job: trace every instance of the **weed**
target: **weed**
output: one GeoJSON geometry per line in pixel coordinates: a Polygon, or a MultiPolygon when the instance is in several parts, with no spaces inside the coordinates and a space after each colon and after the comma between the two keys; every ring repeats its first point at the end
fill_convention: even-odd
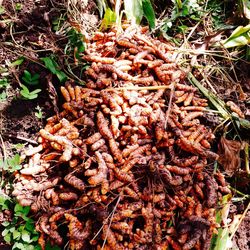
{"type": "Polygon", "coordinates": [[[38,73],[35,73],[33,76],[29,71],[25,70],[24,71],[24,75],[23,73],[22,79],[26,84],[31,85],[37,85],[39,84],[39,80],[40,76],[38,73]]]}
{"type": "MultiPolygon", "coordinates": [[[[39,233],[35,229],[35,223],[33,219],[28,217],[30,207],[23,207],[17,203],[8,196],[0,192],[0,213],[4,214],[8,217],[3,219],[1,225],[4,229],[2,230],[1,234],[6,243],[11,244],[13,250],[19,249],[22,250],[37,250],[41,249],[37,242],[38,241],[39,233]]],[[[21,169],[20,160],[20,155],[16,154],[12,157],[4,160],[0,160],[0,170],[3,174],[5,171],[5,178],[4,183],[2,179],[1,186],[7,189],[11,187],[11,177],[14,172],[21,169]]]]}
{"type": "Polygon", "coordinates": [[[52,22],[52,29],[54,32],[58,32],[61,28],[62,27],[64,22],[65,22],[66,18],[65,16],[61,14],[59,17],[55,18],[52,22]]]}
{"type": "Polygon", "coordinates": [[[16,3],[15,7],[16,11],[20,11],[22,8],[23,7],[21,3],[16,3]]]}
{"type": "Polygon", "coordinates": [[[176,27],[180,29],[185,31],[189,25],[190,22],[195,21],[195,22],[200,21],[204,14],[203,8],[204,7],[198,3],[201,1],[195,0],[186,0],[182,2],[181,0],[172,0],[173,4],[173,6],[172,13],[170,17],[166,17],[163,21],[162,28],[161,26],[161,31],[164,33],[173,33],[173,31],[172,27],[176,27]]]}
{"type": "Polygon", "coordinates": [[[59,81],[63,83],[64,82],[67,80],[67,76],[66,75],[60,68],[58,64],[54,59],[52,56],[50,57],[45,57],[40,59],[44,62],[45,66],[51,73],[56,75],[59,80],[59,81]]]}
{"type": "Polygon", "coordinates": [[[20,160],[20,156],[17,154],[16,154],[11,158],[9,158],[5,160],[0,160],[0,170],[3,170],[8,172],[11,173],[16,172],[14,171],[19,170],[21,169],[20,160]]]}
{"type": "Polygon", "coordinates": [[[0,102],[3,101],[5,101],[6,100],[8,95],[7,94],[7,88],[9,87],[9,83],[7,79],[8,78],[4,78],[0,79],[0,92],[1,90],[0,97],[0,102]]]}
{"type": "Polygon", "coordinates": [[[11,67],[20,66],[24,61],[25,60],[24,57],[19,57],[18,59],[12,62],[9,66],[11,67]]]}
{"type": "Polygon", "coordinates": [[[109,28],[116,23],[116,15],[114,11],[113,11],[109,8],[107,8],[105,12],[104,17],[102,21],[100,29],[106,30],[105,29],[109,28]]]}
{"type": "Polygon", "coordinates": [[[35,115],[38,119],[42,119],[43,118],[43,114],[42,109],[39,105],[38,107],[37,105],[35,115]]]}
{"type": "Polygon", "coordinates": [[[28,100],[32,100],[37,98],[38,97],[38,93],[41,92],[41,89],[36,89],[32,91],[29,90],[25,85],[21,84],[21,89],[20,93],[23,98],[28,100]]]}
{"type": "Polygon", "coordinates": [[[72,54],[72,52],[74,53],[74,57],[78,60],[80,59],[80,55],[79,54],[85,51],[84,35],[76,30],[77,29],[72,28],[67,34],[69,41],[65,49],[67,55],[68,54],[72,54]]]}
{"type": "Polygon", "coordinates": [[[237,27],[233,32],[230,37],[223,41],[222,42],[223,46],[226,48],[238,47],[243,46],[249,44],[250,44],[250,24],[244,27],[242,26],[237,27]]]}
{"type": "Polygon", "coordinates": [[[2,78],[4,79],[0,79],[0,89],[1,89],[5,88],[9,86],[9,82],[8,82],[7,78],[2,78]]]}
{"type": "Polygon", "coordinates": [[[0,211],[8,210],[13,211],[13,216],[12,221],[5,221],[1,223],[4,228],[3,232],[2,230],[2,235],[5,241],[9,244],[13,244],[12,248],[13,250],[17,249],[26,250],[36,250],[41,249],[37,242],[39,237],[39,233],[35,229],[35,224],[34,220],[28,217],[29,212],[31,207],[22,207],[21,205],[17,204],[7,196],[6,197],[1,195],[0,198],[0,211]]]}

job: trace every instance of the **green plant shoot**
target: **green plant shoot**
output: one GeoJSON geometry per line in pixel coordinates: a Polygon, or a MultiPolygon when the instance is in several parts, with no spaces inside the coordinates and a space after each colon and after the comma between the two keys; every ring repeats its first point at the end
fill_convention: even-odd
{"type": "Polygon", "coordinates": [[[31,85],[37,85],[39,84],[39,80],[40,76],[38,73],[35,73],[33,76],[29,71],[25,70],[24,71],[24,75],[23,73],[22,79],[26,84],[31,85]]]}
{"type": "Polygon", "coordinates": [[[56,75],[60,82],[65,82],[67,79],[67,77],[65,73],[61,70],[60,70],[59,66],[55,60],[50,57],[45,57],[40,59],[44,62],[46,68],[52,73],[56,75]]]}
{"type": "Polygon", "coordinates": [[[38,93],[41,92],[41,89],[36,89],[33,91],[29,91],[29,90],[26,86],[22,84],[21,87],[22,88],[20,92],[21,96],[25,99],[29,100],[36,99],[38,97],[38,93]]]}

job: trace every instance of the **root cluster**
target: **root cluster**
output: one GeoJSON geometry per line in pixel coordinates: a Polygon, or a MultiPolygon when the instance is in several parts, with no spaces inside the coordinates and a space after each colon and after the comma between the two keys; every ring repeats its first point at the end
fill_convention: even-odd
{"type": "Polygon", "coordinates": [[[209,173],[209,166],[218,156],[210,150],[210,144],[214,137],[211,131],[204,124],[207,101],[200,97],[197,89],[185,83],[185,74],[172,60],[173,48],[170,44],[149,37],[145,28],[127,29],[121,34],[113,30],[108,33],[96,33],[88,44],[88,48],[83,58],[91,64],[86,73],[86,86],[81,87],[69,82],[60,90],[66,102],[62,105],[63,109],[60,115],[49,118],[46,127],[40,131],[39,147],[26,149],[27,162],[17,175],[13,193],[22,206],[29,205],[34,213],[38,213],[37,229],[41,234],[39,242],[44,250],[46,239],[59,246],[69,244],[70,249],[166,249],[209,249],[210,240],[217,227],[215,220],[215,211],[218,199],[222,193],[229,192],[223,177],[219,172],[214,176],[209,173]]]}

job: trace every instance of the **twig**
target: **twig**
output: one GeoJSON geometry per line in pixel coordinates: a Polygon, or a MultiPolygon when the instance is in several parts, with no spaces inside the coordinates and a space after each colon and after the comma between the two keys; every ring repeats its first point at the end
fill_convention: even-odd
{"type": "Polygon", "coordinates": [[[241,217],[237,225],[232,232],[231,237],[230,235],[230,239],[231,241],[237,231],[241,223],[245,217],[248,210],[249,210],[250,206],[250,202],[249,202],[246,209],[245,210],[241,216],[241,217]]]}
{"type": "Polygon", "coordinates": [[[250,175],[249,162],[249,145],[246,141],[245,143],[245,149],[244,147],[245,155],[245,166],[247,174],[250,175]]]}
{"type": "MultiPolygon", "coordinates": [[[[108,229],[109,231],[113,218],[114,214],[121,199],[121,196],[119,196],[116,204],[112,212],[112,213],[108,227],[108,229]]],[[[101,250],[103,250],[106,242],[107,241],[108,231],[107,234],[106,233],[105,237],[101,250]]]]}
{"type": "Polygon", "coordinates": [[[14,138],[24,141],[37,145],[39,144],[34,140],[30,139],[20,136],[16,135],[18,136],[16,136],[10,134],[6,135],[6,136],[10,138],[14,138]]]}
{"type": "Polygon", "coordinates": [[[6,148],[1,134],[0,135],[0,139],[2,146],[3,153],[4,157],[4,162],[7,158],[6,148]]]}
{"type": "Polygon", "coordinates": [[[109,88],[105,89],[105,91],[109,91],[122,90],[152,90],[167,89],[172,89],[173,85],[171,84],[169,85],[152,86],[143,87],[135,86],[122,87],[114,88],[109,88]]]}
{"type": "Polygon", "coordinates": [[[166,112],[166,113],[165,126],[164,124],[165,129],[167,128],[167,124],[168,120],[169,117],[171,112],[172,102],[174,94],[175,88],[175,83],[171,89],[171,90],[170,96],[168,104],[168,108],[166,112]]]}

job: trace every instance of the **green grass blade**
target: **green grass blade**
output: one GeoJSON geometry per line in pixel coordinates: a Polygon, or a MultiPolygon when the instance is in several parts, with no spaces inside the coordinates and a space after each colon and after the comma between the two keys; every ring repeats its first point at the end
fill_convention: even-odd
{"type": "Polygon", "coordinates": [[[152,5],[150,0],[142,0],[143,15],[145,16],[148,22],[151,29],[155,28],[155,13],[152,5]]]}
{"type": "Polygon", "coordinates": [[[199,89],[205,97],[209,98],[208,99],[212,104],[219,112],[221,116],[225,119],[228,119],[229,115],[229,114],[225,108],[225,104],[221,99],[216,96],[211,92],[199,83],[199,81],[194,77],[192,73],[189,73],[188,76],[189,81],[199,89]]]}

